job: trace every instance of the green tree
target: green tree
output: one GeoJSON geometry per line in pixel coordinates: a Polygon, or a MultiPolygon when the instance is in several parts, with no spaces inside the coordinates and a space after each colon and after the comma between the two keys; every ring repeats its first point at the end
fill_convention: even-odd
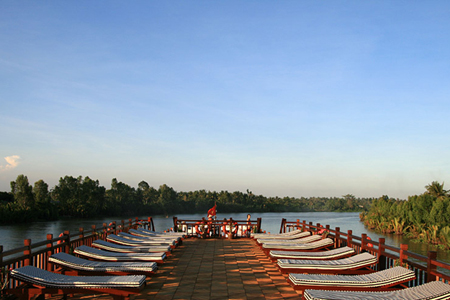
{"type": "Polygon", "coordinates": [[[32,192],[32,186],[30,186],[27,176],[23,175],[18,175],[16,181],[11,181],[10,185],[11,187],[11,192],[14,196],[14,200],[21,206],[25,208],[32,208],[34,205],[34,198],[32,192]]]}
{"type": "Polygon", "coordinates": [[[434,181],[430,184],[425,186],[426,190],[426,192],[425,193],[434,197],[438,199],[442,199],[447,197],[448,195],[448,191],[444,190],[444,183],[442,183],[442,184],[437,181],[434,181]]]}

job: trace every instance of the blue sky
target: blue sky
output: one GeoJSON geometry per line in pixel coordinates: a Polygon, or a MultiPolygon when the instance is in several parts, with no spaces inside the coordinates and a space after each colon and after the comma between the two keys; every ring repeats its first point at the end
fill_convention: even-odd
{"type": "Polygon", "coordinates": [[[10,182],[20,174],[27,175],[31,184],[42,178],[51,188],[64,176],[90,176],[109,189],[112,177],[135,187],[142,179],[155,187],[165,183],[178,191],[205,190],[251,191],[267,196],[339,196],[353,194],[358,197],[379,197],[383,195],[399,198],[421,193],[431,181],[448,182],[450,171],[449,159],[450,67],[450,1],[63,1],[0,1],[0,191],[10,191],[10,182]]]}

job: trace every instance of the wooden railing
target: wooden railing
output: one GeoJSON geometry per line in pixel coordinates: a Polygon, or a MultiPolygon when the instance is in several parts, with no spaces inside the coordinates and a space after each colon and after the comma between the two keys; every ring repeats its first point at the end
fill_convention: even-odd
{"type": "Polygon", "coordinates": [[[85,245],[90,246],[93,241],[100,239],[105,240],[108,234],[116,234],[123,231],[126,232],[132,228],[136,228],[140,226],[151,230],[155,230],[153,220],[150,216],[147,220],[131,219],[127,222],[123,220],[120,223],[112,222],[108,225],[105,223],[101,226],[92,225],[90,230],[86,230],[80,227],[78,232],[72,233],[65,231],[58,237],[54,238],[52,234],[47,234],[47,239],[40,242],[34,243],[29,239],[24,239],[24,246],[14,249],[3,251],[3,246],[0,244],[0,267],[2,271],[1,276],[1,283],[7,282],[2,290],[1,298],[2,294],[8,289],[14,288],[18,286],[18,281],[9,278],[7,274],[9,270],[30,265],[53,272],[53,267],[47,260],[52,254],[61,252],[72,253],[74,249],[81,245],[85,245]]]}
{"type": "Polygon", "coordinates": [[[174,231],[185,232],[188,236],[220,238],[227,238],[248,237],[251,232],[261,232],[261,218],[257,218],[257,220],[233,220],[232,218],[221,220],[208,220],[204,218],[195,220],[179,219],[175,216],[173,219],[174,228],[173,226],[174,231]]]}
{"type": "Polygon", "coordinates": [[[437,260],[437,251],[429,251],[427,256],[420,255],[413,252],[408,251],[408,244],[401,244],[400,247],[394,247],[385,244],[385,239],[380,237],[378,241],[373,241],[368,238],[366,234],[362,234],[361,237],[353,235],[352,230],[348,230],[347,233],[341,231],[339,226],[332,230],[328,224],[324,226],[319,223],[315,225],[311,222],[301,221],[287,221],[283,218],[281,222],[280,233],[299,229],[305,231],[318,232],[324,230],[328,232],[328,237],[334,238],[335,247],[349,246],[355,249],[356,253],[360,253],[366,251],[375,255],[379,258],[378,263],[374,268],[376,270],[383,270],[396,265],[403,265],[414,271],[416,275],[416,279],[407,283],[410,287],[419,285],[427,282],[439,280],[448,283],[450,280],[450,264],[443,262],[437,260]]]}

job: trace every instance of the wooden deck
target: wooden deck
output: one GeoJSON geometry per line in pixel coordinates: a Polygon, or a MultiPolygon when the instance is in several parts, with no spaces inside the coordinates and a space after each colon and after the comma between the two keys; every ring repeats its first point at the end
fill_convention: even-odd
{"type": "MultiPolygon", "coordinates": [[[[302,296],[287,283],[286,276],[281,274],[274,263],[259,248],[254,240],[248,239],[192,239],[184,239],[183,245],[175,249],[173,253],[154,275],[147,278],[147,286],[140,295],[135,296],[134,299],[298,299],[302,296]]],[[[73,298],[84,299],[92,298],[101,299],[113,299],[104,295],[91,296],[81,295],[73,298]]]]}

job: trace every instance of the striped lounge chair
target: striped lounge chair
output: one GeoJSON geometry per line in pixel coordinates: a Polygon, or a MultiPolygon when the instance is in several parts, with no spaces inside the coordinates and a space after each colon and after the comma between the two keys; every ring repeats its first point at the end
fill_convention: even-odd
{"type": "Polygon", "coordinates": [[[303,297],[303,299],[310,300],[361,300],[365,299],[378,300],[402,300],[406,299],[411,300],[437,300],[450,299],[450,285],[439,281],[435,281],[414,287],[401,290],[391,291],[371,292],[349,291],[335,291],[313,290],[305,290],[303,297]]]}
{"type": "Polygon", "coordinates": [[[141,228],[139,228],[135,229],[144,233],[155,235],[171,236],[184,238],[186,234],[183,232],[162,232],[152,231],[147,229],[141,228]]]}
{"type": "Polygon", "coordinates": [[[107,236],[107,241],[114,243],[131,246],[144,246],[157,245],[161,246],[170,245],[171,247],[175,247],[175,243],[173,242],[165,242],[157,240],[140,240],[142,241],[134,240],[130,239],[112,234],[111,234],[107,236]]]}
{"type": "Polygon", "coordinates": [[[128,253],[114,252],[106,251],[94,248],[87,246],[83,245],[78,247],[74,251],[74,253],[87,258],[91,259],[107,261],[148,261],[152,262],[163,263],[164,259],[166,258],[166,254],[164,252],[152,253],[128,253]]]}
{"type": "MultiPolygon", "coordinates": [[[[393,287],[409,281],[415,279],[415,275],[414,271],[401,267],[395,267],[393,268],[362,275],[333,275],[311,274],[289,274],[289,283],[297,290],[313,289],[332,290],[341,290],[364,291],[375,290],[379,291],[391,289],[393,287]]],[[[402,287],[398,287],[400,290],[402,287]]]]}
{"type": "Polygon", "coordinates": [[[336,248],[331,250],[311,252],[312,251],[278,251],[274,250],[269,252],[270,257],[274,262],[278,259],[296,259],[319,260],[323,260],[338,259],[347,257],[351,256],[355,254],[355,250],[353,248],[345,246],[345,247],[336,248]]]}
{"type": "Polygon", "coordinates": [[[264,252],[268,255],[271,250],[284,251],[316,251],[334,246],[334,241],[330,238],[326,238],[324,239],[320,239],[314,242],[304,243],[296,243],[274,244],[262,244],[261,247],[264,252]]]}
{"type": "Polygon", "coordinates": [[[118,236],[133,240],[142,241],[160,241],[166,243],[172,243],[177,244],[178,242],[178,237],[174,237],[166,236],[165,237],[159,236],[141,236],[124,232],[120,232],[119,234],[118,232],[118,236]]]}
{"type": "Polygon", "coordinates": [[[287,236],[277,237],[264,237],[256,238],[257,243],[260,244],[267,242],[286,241],[296,241],[303,238],[311,236],[311,232],[305,231],[307,232],[299,232],[299,233],[287,236]]]}
{"type": "Polygon", "coordinates": [[[263,239],[259,239],[256,241],[260,244],[295,244],[308,243],[316,241],[321,239],[323,238],[319,235],[310,235],[308,236],[296,239],[289,240],[281,239],[271,239],[267,240],[263,239]]]}
{"type": "Polygon", "coordinates": [[[277,264],[282,273],[304,273],[315,274],[319,273],[326,274],[366,274],[374,271],[368,268],[370,266],[377,263],[377,257],[369,253],[362,253],[348,258],[333,260],[302,260],[282,259],[278,259],[277,264]]]}
{"type": "Polygon", "coordinates": [[[129,299],[130,295],[137,294],[145,287],[146,275],[112,276],[71,276],[54,273],[31,266],[11,270],[11,277],[24,283],[21,288],[8,290],[8,292],[16,295],[21,299],[30,299],[36,295],[55,294],[71,294],[75,293],[94,294],[108,294],[112,295],[114,299],[129,299]]]}
{"type": "Polygon", "coordinates": [[[116,275],[141,274],[145,275],[153,273],[157,270],[157,262],[122,262],[100,261],[94,261],[81,258],[62,252],[54,254],[49,257],[48,261],[61,267],[63,274],[70,275],[80,275],[84,274],[89,275],[103,275],[107,274],[116,275]]]}
{"type": "Polygon", "coordinates": [[[143,246],[129,246],[112,243],[102,240],[95,240],[92,244],[94,247],[105,250],[114,252],[133,253],[144,253],[161,252],[165,252],[167,256],[171,253],[172,249],[170,246],[161,246],[157,245],[143,246]]]}
{"type": "Polygon", "coordinates": [[[137,236],[148,237],[164,237],[177,239],[177,241],[181,241],[183,238],[184,240],[185,234],[183,233],[172,232],[168,233],[158,233],[143,229],[129,229],[129,231],[128,232],[132,234],[137,236]]]}
{"type": "Polygon", "coordinates": [[[294,230],[294,231],[277,234],[259,233],[251,233],[251,237],[255,239],[262,238],[278,238],[289,237],[290,235],[294,235],[303,232],[302,230],[294,230]]]}

